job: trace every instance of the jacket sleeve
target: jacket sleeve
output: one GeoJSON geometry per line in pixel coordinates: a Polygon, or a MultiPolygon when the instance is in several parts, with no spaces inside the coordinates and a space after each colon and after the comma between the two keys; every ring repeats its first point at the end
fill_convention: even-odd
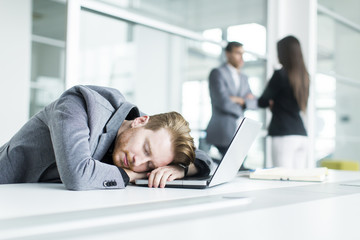
{"type": "Polygon", "coordinates": [[[256,110],[258,107],[258,103],[257,96],[256,98],[255,95],[253,99],[247,99],[246,96],[250,94],[253,95],[248,81],[248,77],[245,75],[242,76],[245,78],[245,81],[241,82],[245,85],[241,87],[244,89],[245,89],[244,93],[245,104],[245,108],[248,109],[256,110]]]}
{"type": "Polygon", "coordinates": [[[233,115],[236,117],[240,117],[242,113],[241,107],[237,104],[231,101],[229,92],[226,85],[226,81],[218,69],[213,69],[210,74],[209,79],[209,86],[210,94],[212,105],[220,111],[224,112],[224,113],[233,115]]]}
{"type": "Polygon", "coordinates": [[[195,175],[199,177],[204,177],[209,175],[212,168],[213,169],[215,166],[212,160],[204,151],[197,149],[195,151],[196,158],[194,164],[198,171],[199,172],[195,175]]]}
{"type": "Polygon", "coordinates": [[[279,71],[275,71],[273,75],[269,81],[263,93],[259,99],[258,100],[258,106],[262,108],[265,108],[269,106],[269,100],[272,100],[277,95],[280,90],[279,79],[280,75],[279,71]]]}
{"type": "Polygon", "coordinates": [[[57,165],[61,179],[67,189],[72,190],[85,190],[111,188],[124,188],[125,184],[121,173],[117,167],[112,165],[106,164],[92,158],[89,142],[90,136],[90,129],[88,125],[88,118],[86,105],[82,95],[73,91],[67,91],[56,103],[51,105],[50,114],[48,117],[48,123],[55,155],[57,165]]]}

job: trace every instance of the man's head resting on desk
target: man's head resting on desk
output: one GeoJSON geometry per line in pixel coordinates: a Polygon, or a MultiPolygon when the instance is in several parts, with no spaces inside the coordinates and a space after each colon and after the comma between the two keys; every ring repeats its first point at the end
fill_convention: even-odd
{"type": "Polygon", "coordinates": [[[135,172],[148,172],[158,167],[166,166],[171,163],[188,165],[194,162],[195,156],[195,150],[193,138],[189,134],[190,130],[188,122],[178,112],[171,112],[148,116],[142,116],[130,121],[125,120],[118,131],[113,152],[113,160],[115,165],[119,167],[129,169],[135,172]]]}

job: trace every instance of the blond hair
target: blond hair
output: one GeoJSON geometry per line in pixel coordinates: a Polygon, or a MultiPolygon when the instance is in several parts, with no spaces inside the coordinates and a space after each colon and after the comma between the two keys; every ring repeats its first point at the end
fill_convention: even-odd
{"type": "Polygon", "coordinates": [[[184,119],[182,115],[176,112],[169,112],[167,113],[157,114],[150,117],[148,122],[145,126],[145,128],[151,130],[156,131],[162,128],[166,129],[170,133],[172,146],[173,146],[174,156],[172,163],[177,164],[179,163],[187,165],[194,162],[195,158],[195,150],[194,141],[190,134],[189,123],[184,119]]]}

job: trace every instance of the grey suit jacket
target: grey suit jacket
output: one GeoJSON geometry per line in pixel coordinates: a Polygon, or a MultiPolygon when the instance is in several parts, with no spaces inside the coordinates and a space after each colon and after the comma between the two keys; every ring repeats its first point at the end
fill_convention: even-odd
{"type": "MultiPolygon", "coordinates": [[[[115,89],[95,86],[76,86],[63,93],[61,97],[29,120],[10,141],[0,148],[0,183],[51,182],[63,182],[67,189],[76,190],[83,190],[113,188],[124,188],[125,184],[121,173],[117,167],[100,161],[104,156],[115,139],[118,130],[125,118],[132,119],[139,117],[140,113],[136,106],[126,101],[122,94],[115,89]]],[[[197,157],[209,163],[209,157],[202,153],[197,153],[197,157]]]]}
{"type": "Polygon", "coordinates": [[[223,65],[212,70],[209,77],[209,87],[212,106],[212,116],[206,130],[207,134],[206,141],[214,145],[226,147],[228,146],[236,130],[236,122],[239,117],[243,117],[245,109],[257,109],[257,99],[245,99],[246,107],[244,108],[230,100],[230,96],[236,96],[244,98],[249,94],[252,93],[248,81],[248,77],[240,72],[240,86],[238,90],[235,89],[235,85],[231,75],[231,73],[225,63],[223,65]]]}

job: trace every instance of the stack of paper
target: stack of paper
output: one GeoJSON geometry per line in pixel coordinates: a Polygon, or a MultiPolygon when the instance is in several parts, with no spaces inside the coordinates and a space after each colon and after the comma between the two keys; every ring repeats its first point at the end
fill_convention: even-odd
{"type": "Polygon", "coordinates": [[[258,169],[251,173],[250,174],[250,178],[257,179],[279,180],[296,181],[324,181],[327,174],[327,170],[326,166],[321,168],[298,169],[279,168],[263,169],[258,169]]]}

